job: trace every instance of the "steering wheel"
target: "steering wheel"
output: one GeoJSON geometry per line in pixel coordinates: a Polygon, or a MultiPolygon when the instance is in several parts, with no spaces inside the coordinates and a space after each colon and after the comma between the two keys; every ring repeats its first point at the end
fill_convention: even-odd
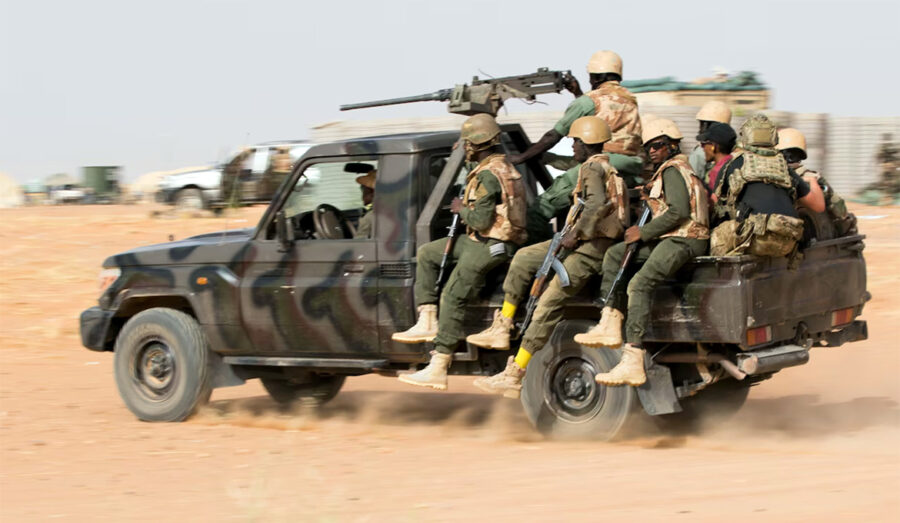
{"type": "Polygon", "coordinates": [[[328,204],[320,204],[313,212],[313,220],[317,236],[323,239],[343,239],[352,238],[355,233],[355,229],[352,224],[341,211],[332,205],[328,204]]]}

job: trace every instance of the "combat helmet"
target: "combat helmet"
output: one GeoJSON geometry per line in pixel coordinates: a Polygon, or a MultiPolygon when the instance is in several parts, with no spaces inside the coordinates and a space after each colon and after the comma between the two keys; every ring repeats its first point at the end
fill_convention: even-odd
{"type": "Polygon", "coordinates": [[[761,113],[757,113],[745,121],[741,128],[740,134],[741,138],[741,142],[744,147],[750,146],[770,148],[775,146],[778,142],[778,136],[775,124],[765,115],[761,113]]]}
{"type": "Polygon", "coordinates": [[[611,139],[611,133],[608,124],[601,118],[594,116],[585,116],[575,120],[571,126],[567,137],[580,139],[586,144],[599,144],[607,142],[611,139]]]}
{"type": "Polygon", "coordinates": [[[732,116],[732,113],[728,105],[720,101],[711,101],[704,104],[700,109],[696,115],[696,120],[705,121],[717,122],[725,124],[730,124],[732,116]]]}
{"type": "Polygon", "coordinates": [[[622,77],[623,65],[621,57],[615,52],[607,50],[602,50],[593,54],[590,59],[587,66],[587,72],[593,74],[614,73],[622,77]]]}
{"type": "Polygon", "coordinates": [[[806,143],[805,136],[799,130],[792,128],[785,128],[778,131],[777,149],[782,151],[794,148],[799,149],[802,153],[802,159],[807,159],[806,143]]]}
{"type": "Polygon", "coordinates": [[[683,136],[674,121],[663,118],[656,118],[644,124],[642,130],[642,140],[645,145],[654,139],[661,136],[665,136],[673,140],[681,140],[683,136]]]}
{"type": "Polygon", "coordinates": [[[471,116],[463,123],[460,138],[473,144],[478,145],[485,144],[498,137],[501,131],[499,126],[493,116],[482,113],[471,116]]]}

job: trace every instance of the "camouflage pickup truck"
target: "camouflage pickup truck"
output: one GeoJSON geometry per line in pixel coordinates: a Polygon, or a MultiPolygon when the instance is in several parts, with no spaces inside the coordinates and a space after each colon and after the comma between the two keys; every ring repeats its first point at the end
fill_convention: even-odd
{"type": "MultiPolygon", "coordinates": [[[[101,275],[105,285],[97,305],[81,313],[82,344],[94,351],[114,351],[115,378],[124,403],[140,420],[179,422],[208,400],[212,389],[259,378],[276,402],[302,400],[325,402],[336,395],[347,377],[373,373],[390,376],[423,365],[431,346],[393,343],[390,335],[415,323],[413,296],[416,246],[444,235],[452,217],[447,207],[464,179],[466,167],[456,131],[374,137],[313,146],[297,163],[255,228],[206,234],[174,242],[137,248],[106,259],[101,275]],[[377,170],[373,238],[352,238],[363,210],[356,178],[362,164],[377,170]]],[[[640,408],[657,419],[692,417],[703,402],[714,401],[734,410],[742,404],[750,387],[787,367],[806,364],[812,346],[834,346],[866,338],[866,323],[857,319],[868,297],[862,235],[835,239],[808,238],[800,268],[788,271],[785,261],[749,257],[697,258],[654,294],[652,324],[648,333],[648,383],[638,389],[599,386],[592,376],[615,365],[618,351],[586,349],[572,342],[573,335],[590,327],[599,317],[595,284],[570,304],[547,347],[534,356],[525,379],[521,400],[529,419],[542,432],[566,436],[613,437],[640,408]]],[[[451,374],[490,375],[502,370],[509,353],[462,346],[453,359],[451,374]]],[[[466,311],[470,333],[485,329],[502,300],[503,267],[491,275],[479,301],[466,311]]],[[[520,166],[532,200],[553,181],[544,166],[535,161],[520,166]]],[[[503,144],[509,152],[523,151],[530,143],[519,125],[503,126],[503,144]]]]}

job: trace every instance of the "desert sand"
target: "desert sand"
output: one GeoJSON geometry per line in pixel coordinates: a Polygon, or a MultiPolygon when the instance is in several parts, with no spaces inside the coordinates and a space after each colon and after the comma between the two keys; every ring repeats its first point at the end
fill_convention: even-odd
{"type": "Polygon", "coordinates": [[[899,521],[900,511],[900,209],[854,206],[867,247],[869,301],[862,318],[868,321],[870,340],[834,348],[814,348],[809,365],[788,369],[753,388],[746,406],[728,422],[712,419],[690,433],[668,434],[649,427],[631,438],[612,443],[548,441],[530,428],[517,401],[480,394],[466,377],[451,378],[450,393],[422,392],[382,376],[350,377],[342,393],[319,413],[280,410],[255,380],[239,387],[215,390],[210,405],[182,424],[154,424],[137,421],[120,401],[113,379],[113,354],[88,351],[79,343],[78,314],[97,301],[97,272],[107,256],[132,247],[216,230],[254,225],[263,208],[244,209],[222,218],[154,215],[152,206],[87,206],[0,209],[0,521],[224,521],[553,521],[566,519],[644,521],[899,521]]]}

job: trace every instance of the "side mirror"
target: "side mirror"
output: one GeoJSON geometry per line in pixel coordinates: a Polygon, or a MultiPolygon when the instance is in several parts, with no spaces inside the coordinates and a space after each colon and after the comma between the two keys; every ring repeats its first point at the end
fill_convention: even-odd
{"type": "Polygon", "coordinates": [[[293,226],[285,215],[285,211],[281,210],[276,215],[276,237],[280,244],[279,252],[286,252],[290,250],[293,245],[295,238],[293,226]]]}

